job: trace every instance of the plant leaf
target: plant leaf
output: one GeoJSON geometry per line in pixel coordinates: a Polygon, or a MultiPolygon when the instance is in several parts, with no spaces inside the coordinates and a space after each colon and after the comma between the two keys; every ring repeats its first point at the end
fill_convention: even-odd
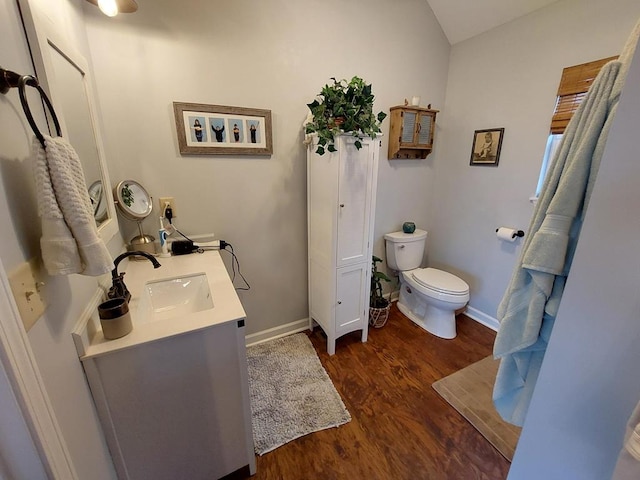
{"type": "Polygon", "coordinates": [[[384,272],[376,271],[374,274],[375,278],[379,280],[383,280],[387,282],[390,282],[391,280],[384,272]]]}
{"type": "Polygon", "coordinates": [[[319,155],[323,155],[325,152],[324,148],[322,146],[318,145],[316,152],[319,155]]]}
{"type": "Polygon", "coordinates": [[[342,132],[350,132],[358,139],[353,143],[358,150],[362,148],[362,140],[366,135],[374,139],[376,133],[380,132],[379,124],[387,115],[382,111],[376,116],[373,111],[374,96],[372,92],[372,86],[359,77],[355,75],[349,82],[345,79],[338,80],[334,77],[322,88],[320,93],[315,100],[307,105],[311,111],[313,118],[305,127],[306,133],[317,133],[322,150],[336,151],[334,143],[334,137],[342,132]],[[336,124],[335,119],[342,116],[344,120],[336,124]]]}

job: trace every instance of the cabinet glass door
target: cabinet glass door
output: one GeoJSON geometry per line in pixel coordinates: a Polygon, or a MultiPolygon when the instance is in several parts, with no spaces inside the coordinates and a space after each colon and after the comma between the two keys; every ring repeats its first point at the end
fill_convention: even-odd
{"type": "Polygon", "coordinates": [[[431,136],[432,125],[433,119],[431,115],[427,114],[422,114],[419,118],[418,133],[418,137],[417,141],[418,145],[424,145],[431,146],[432,141],[431,136]]]}
{"type": "Polygon", "coordinates": [[[401,144],[415,144],[414,135],[416,130],[418,119],[417,112],[413,111],[404,111],[403,114],[402,130],[401,135],[401,144]]]}

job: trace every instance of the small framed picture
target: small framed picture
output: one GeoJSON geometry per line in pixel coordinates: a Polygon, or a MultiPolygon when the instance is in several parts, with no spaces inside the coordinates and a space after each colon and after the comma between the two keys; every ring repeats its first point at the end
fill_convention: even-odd
{"type": "Polygon", "coordinates": [[[492,128],[494,129],[475,130],[474,135],[470,163],[470,165],[483,166],[498,166],[499,159],[502,141],[504,134],[504,128],[492,128]]]}
{"type": "Polygon", "coordinates": [[[272,155],[272,138],[271,111],[267,110],[240,107],[173,102],[179,149],[181,154],[210,155],[272,155]]]}

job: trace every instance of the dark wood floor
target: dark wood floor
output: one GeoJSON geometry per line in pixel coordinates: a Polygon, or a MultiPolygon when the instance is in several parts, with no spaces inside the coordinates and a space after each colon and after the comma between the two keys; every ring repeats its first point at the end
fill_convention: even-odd
{"type": "Polygon", "coordinates": [[[491,354],[495,333],[463,315],[458,316],[458,337],[452,341],[434,337],[411,322],[393,306],[389,321],[382,329],[369,329],[369,341],[364,344],[360,342],[360,332],[355,332],[338,339],[335,356],[327,356],[325,339],[319,327],[310,336],[323,364],[352,417],[352,421],[345,425],[305,436],[257,458],[257,474],[252,478],[256,480],[300,480],[304,479],[391,480],[416,479],[453,480],[481,479],[494,480],[505,479],[510,465],[467,421],[430,387],[433,382],[491,354]]]}

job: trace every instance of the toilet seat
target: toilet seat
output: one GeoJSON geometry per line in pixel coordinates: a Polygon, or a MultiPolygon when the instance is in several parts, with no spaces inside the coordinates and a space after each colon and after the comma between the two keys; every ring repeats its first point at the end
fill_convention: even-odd
{"type": "Polygon", "coordinates": [[[463,297],[469,295],[469,288],[468,284],[458,277],[447,272],[433,268],[414,269],[411,273],[411,277],[414,281],[437,297],[445,296],[463,297]]]}

